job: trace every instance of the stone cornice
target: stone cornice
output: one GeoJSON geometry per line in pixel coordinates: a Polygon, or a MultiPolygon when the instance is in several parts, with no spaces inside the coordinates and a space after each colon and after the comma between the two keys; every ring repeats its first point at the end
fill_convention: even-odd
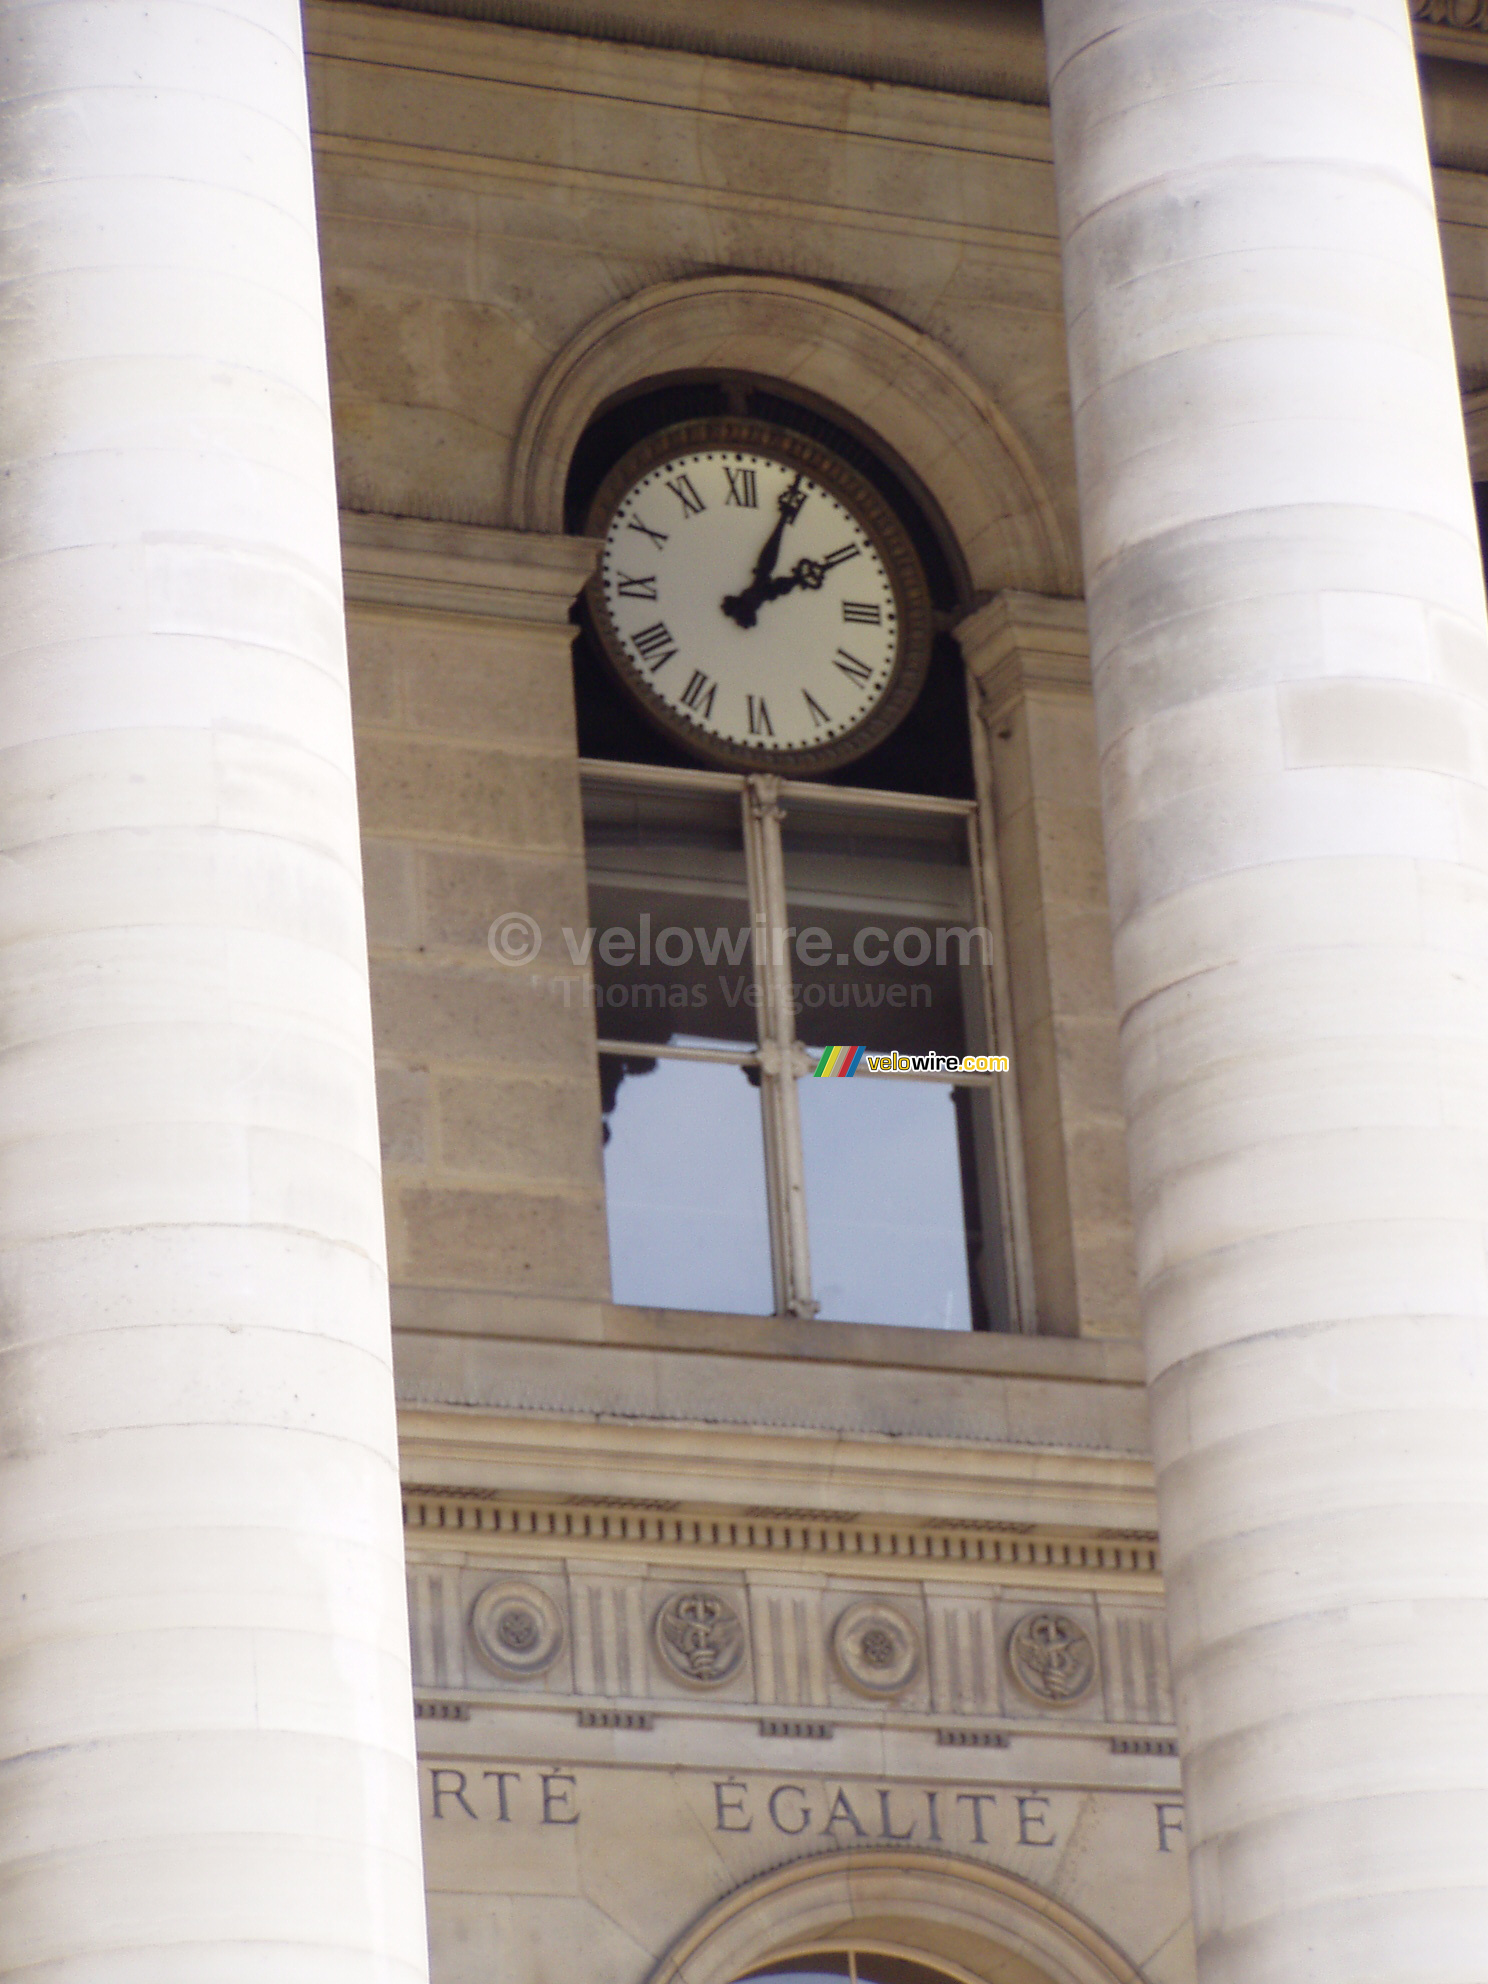
{"type": "Polygon", "coordinates": [[[1120,1454],[993,1449],[923,1440],[816,1436],[769,1429],[613,1423],[505,1412],[435,1412],[404,1407],[399,1416],[404,1477],[473,1503],[614,1509],[624,1514],[730,1516],[758,1523],[979,1535],[1047,1535],[1147,1540],[1157,1526],[1151,1462],[1120,1454]]]}
{"type": "Polygon", "coordinates": [[[1418,56],[1478,64],[1488,63],[1488,0],[1410,0],[1415,43],[1418,56]]]}
{"type": "Polygon", "coordinates": [[[360,512],[342,512],[341,527],[345,595],[348,605],[371,605],[466,616],[544,628],[568,629],[570,608],[598,558],[599,543],[583,538],[446,524],[360,512]]]}
{"type": "Polygon", "coordinates": [[[468,1548],[505,1550],[523,1544],[568,1552],[684,1556],[825,1560],[881,1575],[921,1575],[927,1571],[977,1577],[995,1571],[1001,1579],[1067,1580],[1083,1585],[1138,1579],[1154,1588],[1161,1577],[1156,1534],[1150,1531],[1043,1532],[1033,1525],[929,1521],[921,1524],[843,1515],[830,1518],[804,1511],[772,1514],[748,1510],[706,1511],[623,1505],[623,1498],[553,1501],[507,1495],[499,1490],[472,1490],[413,1483],[403,1487],[404,1527],[411,1537],[468,1548]]]}
{"type": "Polygon", "coordinates": [[[636,0],[613,0],[598,8],[589,0],[358,0],[318,0],[311,10],[312,46],[326,33],[335,34],[339,15],[411,14],[480,27],[498,26],[526,38],[560,35],[579,45],[587,42],[648,53],[653,67],[662,63],[696,65],[697,60],[747,65],[745,71],[763,69],[790,82],[820,76],[920,92],[933,91],[946,98],[1046,111],[1047,88],[1041,49],[1036,34],[961,31],[949,45],[909,23],[900,29],[890,15],[880,15],[871,37],[814,32],[810,9],[796,23],[788,10],[778,15],[767,33],[757,32],[747,14],[733,18],[718,9],[694,8],[690,19],[669,21],[636,0]]]}
{"type": "Polygon", "coordinates": [[[1419,38],[1422,30],[1438,29],[1454,34],[1488,34],[1488,0],[1410,0],[1410,11],[1419,38]]]}
{"type": "Polygon", "coordinates": [[[396,1333],[394,1338],[405,1472],[413,1479],[544,1496],[610,1496],[736,1507],[769,1504],[881,1513],[922,1523],[933,1517],[1077,1527],[1154,1527],[1144,1391],[1139,1383],[1076,1383],[986,1372],[881,1369],[575,1344],[396,1333]]]}

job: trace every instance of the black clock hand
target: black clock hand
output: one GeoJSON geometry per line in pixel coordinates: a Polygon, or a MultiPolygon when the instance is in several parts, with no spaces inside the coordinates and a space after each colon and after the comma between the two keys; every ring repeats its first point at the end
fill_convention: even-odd
{"type": "Polygon", "coordinates": [[[826,575],[837,566],[859,555],[859,546],[849,543],[820,560],[802,559],[797,562],[792,574],[792,585],[818,591],[825,581],[826,575]]]}
{"type": "Polygon", "coordinates": [[[797,580],[775,580],[773,574],[787,525],[794,521],[806,498],[799,492],[804,472],[798,472],[794,481],[779,497],[780,516],[756,559],[750,583],[738,594],[725,597],[721,603],[722,611],[742,628],[751,628],[756,622],[759,605],[792,589],[797,580]]]}
{"type": "Polygon", "coordinates": [[[824,562],[804,558],[797,561],[790,574],[782,578],[771,577],[761,585],[757,584],[750,589],[756,606],[784,596],[797,589],[819,590],[823,584],[831,561],[824,562]]]}

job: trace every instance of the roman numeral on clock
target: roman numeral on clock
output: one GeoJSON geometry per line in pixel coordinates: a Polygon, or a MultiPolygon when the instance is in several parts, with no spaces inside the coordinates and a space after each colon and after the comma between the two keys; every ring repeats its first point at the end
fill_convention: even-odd
{"type": "Polygon", "coordinates": [[[675,495],[681,504],[684,516],[689,516],[700,513],[705,509],[706,505],[688,476],[684,472],[676,479],[665,484],[669,491],[675,495]]]}
{"type": "Polygon", "coordinates": [[[657,581],[655,576],[646,576],[636,577],[620,572],[617,576],[617,593],[619,597],[635,598],[654,602],[657,598],[657,581]]]}
{"type": "Polygon", "coordinates": [[[681,702],[703,718],[710,718],[718,684],[710,679],[700,670],[694,670],[680,697],[681,702]]]}
{"type": "Polygon", "coordinates": [[[725,466],[724,471],[728,486],[728,493],[725,506],[757,508],[757,472],[752,469],[733,470],[725,466]]]}
{"type": "Polygon", "coordinates": [[[657,622],[630,635],[631,642],[645,666],[654,674],[677,653],[676,644],[665,623],[657,622]]]}
{"type": "Polygon", "coordinates": [[[882,624],[882,610],[880,604],[869,602],[860,602],[844,600],[841,604],[842,617],[845,622],[878,625],[882,624]]]}
{"type": "Polygon", "coordinates": [[[826,726],[831,722],[827,712],[812,696],[809,691],[802,690],[803,695],[814,724],[818,726],[826,726]]]}
{"type": "Polygon", "coordinates": [[[762,696],[758,697],[751,694],[747,696],[748,727],[751,734],[774,737],[774,731],[765,700],[762,696]]]}
{"type": "Polygon", "coordinates": [[[820,561],[824,569],[830,570],[860,555],[860,546],[851,543],[841,547],[820,561]]]}
{"type": "Polygon", "coordinates": [[[861,687],[870,681],[873,673],[872,668],[845,649],[839,648],[833,658],[835,665],[856,684],[861,687]]]}
{"type": "Polygon", "coordinates": [[[645,535],[658,550],[668,541],[668,534],[652,529],[636,516],[627,521],[627,529],[645,535]]]}

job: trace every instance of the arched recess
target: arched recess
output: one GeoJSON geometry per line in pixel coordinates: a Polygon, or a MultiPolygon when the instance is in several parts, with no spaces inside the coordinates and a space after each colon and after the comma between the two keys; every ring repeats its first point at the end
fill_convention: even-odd
{"type": "Polygon", "coordinates": [[[600,407],[644,379],[697,370],[742,371],[791,385],[845,410],[880,437],[922,483],[953,531],[978,594],[1012,588],[1066,596],[1080,590],[1075,560],[1052,501],[1022,440],[979,382],[932,339],[850,295],[775,276],[721,275],[670,282],[639,292],[592,320],[549,367],[525,411],[513,454],[513,523],[521,530],[561,533],[565,476],[579,438],[600,407]]]}
{"type": "Polygon", "coordinates": [[[904,1955],[992,1984],[1141,1984],[1141,1972],[1088,1922],[1027,1882],[997,1869],[929,1852],[865,1850],[826,1854],[775,1869],[725,1896],[684,1934],[654,1968],[646,1984],[730,1984],[748,1970],[798,1954],[848,1944],[904,1955]]]}

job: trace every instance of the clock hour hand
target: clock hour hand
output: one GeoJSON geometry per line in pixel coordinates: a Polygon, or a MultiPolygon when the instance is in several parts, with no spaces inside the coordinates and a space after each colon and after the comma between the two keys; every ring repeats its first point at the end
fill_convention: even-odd
{"type": "Polygon", "coordinates": [[[780,516],[756,559],[750,583],[739,594],[726,596],[721,603],[722,611],[744,629],[755,626],[760,605],[793,589],[798,581],[793,577],[778,581],[773,575],[786,527],[794,521],[806,499],[801,487],[804,472],[798,472],[793,482],[779,497],[780,516]]]}

